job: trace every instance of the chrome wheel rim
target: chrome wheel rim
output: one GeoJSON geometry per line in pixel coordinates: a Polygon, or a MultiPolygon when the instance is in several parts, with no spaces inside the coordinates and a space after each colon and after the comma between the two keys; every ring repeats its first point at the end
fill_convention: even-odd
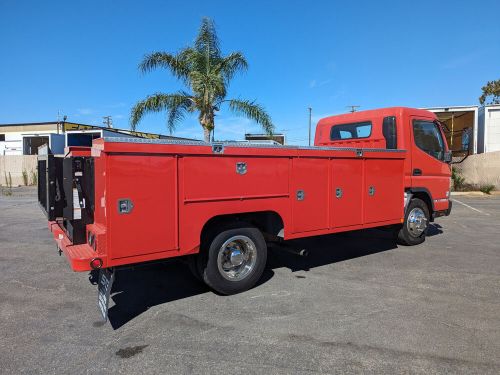
{"type": "Polygon", "coordinates": [[[408,216],[407,223],[407,228],[410,234],[414,237],[418,237],[426,230],[427,226],[427,221],[428,221],[424,212],[421,208],[415,207],[417,208],[412,209],[408,216]]]}
{"type": "Polygon", "coordinates": [[[255,267],[257,259],[257,251],[255,243],[248,236],[238,235],[230,238],[223,243],[218,252],[217,263],[220,274],[226,279],[232,281],[239,281],[249,276],[255,267]]]}

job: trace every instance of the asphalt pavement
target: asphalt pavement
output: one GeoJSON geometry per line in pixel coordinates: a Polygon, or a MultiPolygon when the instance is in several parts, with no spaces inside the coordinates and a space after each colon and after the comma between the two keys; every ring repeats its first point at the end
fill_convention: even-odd
{"type": "Polygon", "coordinates": [[[397,246],[388,233],[376,229],[297,240],[292,244],[309,249],[310,256],[304,258],[280,251],[270,252],[268,267],[259,285],[244,293],[228,297],[216,295],[194,279],[184,263],[176,261],[119,271],[113,290],[109,322],[102,324],[98,310],[95,274],[72,272],[64,256],[59,256],[35,197],[36,191],[30,188],[15,188],[12,196],[0,196],[0,370],[1,374],[164,373],[227,373],[296,374],[319,373],[500,373],[500,197],[456,197],[452,215],[435,221],[425,243],[414,247],[397,246]]]}

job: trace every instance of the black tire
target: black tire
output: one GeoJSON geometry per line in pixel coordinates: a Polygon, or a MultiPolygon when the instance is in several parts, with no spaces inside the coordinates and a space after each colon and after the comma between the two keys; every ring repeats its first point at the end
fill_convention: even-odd
{"type": "Polygon", "coordinates": [[[426,203],[420,199],[414,197],[410,202],[407,208],[404,221],[397,234],[397,242],[402,245],[411,246],[420,244],[424,242],[430,220],[430,216],[429,209],[426,203]],[[425,228],[422,229],[420,225],[419,228],[414,228],[414,224],[408,222],[410,220],[415,219],[415,214],[423,220],[422,213],[425,217],[425,228]]]}
{"type": "Polygon", "coordinates": [[[239,223],[238,226],[227,227],[210,239],[207,239],[205,244],[202,244],[202,252],[198,258],[198,263],[201,275],[206,284],[215,291],[224,295],[229,295],[242,292],[251,288],[259,281],[265,268],[267,257],[267,245],[261,232],[256,228],[249,224],[239,223]],[[229,278],[233,268],[226,272],[224,269],[224,264],[234,267],[234,275],[241,275],[241,280],[236,277],[232,280],[229,278]],[[231,263],[234,259],[242,261],[241,265],[236,266],[231,263]],[[231,254],[231,261],[223,262],[228,259],[227,254],[231,254]],[[249,260],[241,260],[246,256],[243,254],[247,254],[249,260]],[[233,258],[233,255],[235,250],[237,255],[233,258]],[[229,243],[223,246],[228,240],[229,243]],[[242,270],[238,274],[237,270],[242,270]],[[235,246],[230,247],[231,243],[235,246]]]}

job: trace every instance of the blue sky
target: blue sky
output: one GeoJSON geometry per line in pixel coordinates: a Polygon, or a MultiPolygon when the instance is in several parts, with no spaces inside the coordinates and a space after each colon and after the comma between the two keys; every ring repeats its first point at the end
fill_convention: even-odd
{"type": "MultiPolygon", "coordinates": [[[[242,50],[249,62],[249,70],[235,79],[230,88],[229,97],[255,99],[269,110],[278,132],[286,132],[290,143],[307,144],[308,106],[313,107],[313,122],[328,115],[346,112],[348,105],[360,105],[362,109],[401,105],[416,107],[477,104],[481,87],[489,80],[500,79],[500,1],[494,1],[230,1],[90,1],[30,1],[0,0],[0,123],[56,120],[58,112],[68,116],[68,121],[102,124],[102,116],[112,115],[116,127],[127,128],[130,108],[138,100],[154,92],[175,92],[183,86],[164,70],[145,75],[138,73],[137,66],[145,53],[158,50],[173,52],[193,42],[202,16],[209,16],[216,22],[223,52],[242,50]]],[[[245,132],[258,132],[259,128],[250,121],[236,117],[223,107],[216,120],[216,139],[242,139],[245,132]]],[[[149,115],[140,123],[139,130],[166,133],[165,115],[149,115]]],[[[193,116],[179,124],[175,135],[202,138],[202,130],[193,116]]]]}

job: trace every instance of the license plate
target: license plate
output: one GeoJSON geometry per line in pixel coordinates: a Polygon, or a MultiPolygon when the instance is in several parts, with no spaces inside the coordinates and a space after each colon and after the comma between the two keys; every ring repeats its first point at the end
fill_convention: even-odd
{"type": "Polygon", "coordinates": [[[105,268],[107,269],[99,269],[98,296],[98,304],[103,320],[107,322],[108,314],[108,310],[110,295],[115,276],[115,272],[111,269],[105,268]]]}

